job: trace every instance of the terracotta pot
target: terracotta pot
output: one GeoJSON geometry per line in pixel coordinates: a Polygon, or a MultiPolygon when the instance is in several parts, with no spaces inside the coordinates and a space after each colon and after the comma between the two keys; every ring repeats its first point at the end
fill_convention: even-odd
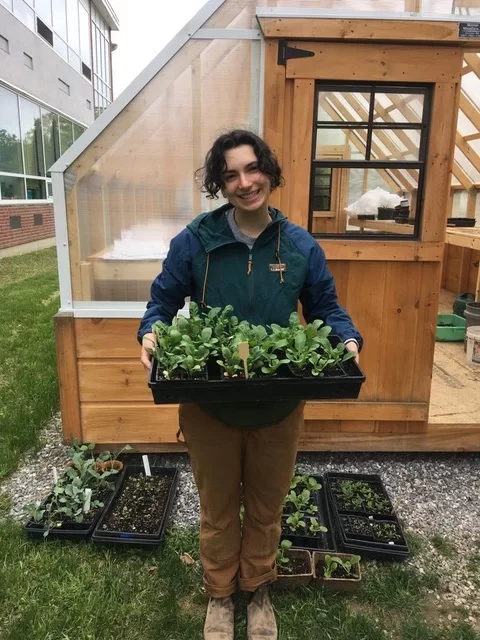
{"type": "Polygon", "coordinates": [[[102,471],[105,471],[116,470],[119,472],[123,469],[124,463],[119,460],[108,460],[102,463],[103,466],[102,471]]]}
{"type": "Polygon", "coordinates": [[[325,555],[336,556],[345,561],[351,559],[352,554],[348,554],[332,552],[316,552],[313,553],[313,563],[314,581],[323,588],[338,591],[355,591],[360,587],[361,579],[361,573],[360,562],[352,567],[353,576],[348,578],[325,578],[323,575],[323,567],[325,555]],[[317,564],[320,563],[319,571],[317,574],[317,564]]]}
{"type": "Polygon", "coordinates": [[[309,569],[308,573],[300,574],[279,574],[276,581],[271,585],[276,589],[294,589],[302,586],[306,586],[311,582],[313,575],[312,557],[310,552],[306,550],[294,549],[290,549],[284,554],[290,558],[300,558],[306,561],[309,569]]]}

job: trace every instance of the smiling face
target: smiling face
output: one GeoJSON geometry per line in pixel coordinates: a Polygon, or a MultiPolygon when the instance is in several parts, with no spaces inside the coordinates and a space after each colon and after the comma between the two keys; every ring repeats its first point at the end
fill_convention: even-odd
{"type": "Polygon", "coordinates": [[[222,193],[236,209],[246,213],[263,212],[268,212],[268,200],[271,190],[269,177],[260,171],[253,147],[249,145],[241,145],[225,152],[226,169],[223,175],[223,184],[222,193]]]}

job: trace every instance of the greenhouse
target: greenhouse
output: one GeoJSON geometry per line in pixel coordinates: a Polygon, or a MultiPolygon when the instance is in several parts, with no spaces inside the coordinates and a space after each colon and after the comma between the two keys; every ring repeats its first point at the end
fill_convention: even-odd
{"type": "Polygon", "coordinates": [[[457,296],[469,291],[477,302],[480,296],[480,247],[478,190],[480,186],[480,0],[209,0],[188,24],[52,167],[60,283],[61,307],[55,319],[64,438],[109,445],[130,442],[145,451],[179,450],[177,405],[154,405],[140,361],[136,332],[154,278],[161,270],[171,239],[200,212],[216,208],[224,201],[206,199],[195,176],[213,140],[226,129],[247,128],[262,134],[279,158],[286,184],[272,195],[272,204],[314,236],[325,251],[341,304],[346,307],[366,341],[360,362],[367,378],[357,401],[308,401],[301,450],[480,451],[479,368],[465,364],[464,344],[436,342],[438,313],[450,312],[457,296]],[[401,210],[395,218],[390,210],[401,201],[401,210]]]}

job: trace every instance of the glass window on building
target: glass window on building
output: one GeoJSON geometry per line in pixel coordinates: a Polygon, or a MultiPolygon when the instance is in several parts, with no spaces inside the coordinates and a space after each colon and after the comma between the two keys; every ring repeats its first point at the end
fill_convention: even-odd
{"type": "Polygon", "coordinates": [[[39,106],[20,96],[21,129],[24,155],[25,170],[25,174],[35,176],[45,176],[45,166],[43,154],[42,135],[42,127],[40,110],[39,106]]]}
{"type": "Polygon", "coordinates": [[[51,197],[51,184],[49,170],[54,163],[71,145],[85,131],[85,127],[45,108],[0,86],[0,200],[44,200],[51,197]]]}
{"type": "Polygon", "coordinates": [[[45,200],[47,196],[46,193],[46,180],[38,180],[27,178],[26,181],[26,199],[31,200],[45,200]]]}
{"type": "Polygon", "coordinates": [[[53,35],[54,46],[54,50],[66,61],[68,61],[68,48],[66,43],[55,33],[53,35]]]}
{"type": "Polygon", "coordinates": [[[67,32],[66,9],[65,0],[52,0],[53,19],[53,23],[54,31],[65,40],[67,39],[67,32]]]}
{"type": "Polygon", "coordinates": [[[21,145],[20,126],[17,95],[12,92],[0,87],[0,103],[2,107],[0,115],[0,171],[12,173],[23,173],[23,169],[21,145]]]}
{"type": "Polygon", "coordinates": [[[73,133],[72,122],[61,116],[59,116],[60,126],[60,146],[62,155],[72,144],[73,142],[73,133]]]}
{"type": "Polygon", "coordinates": [[[80,38],[80,50],[81,60],[89,67],[91,67],[91,50],[90,41],[89,18],[88,12],[83,5],[79,4],[79,16],[80,38]]]}
{"type": "Polygon", "coordinates": [[[70,64],[74,69],[80,73],[81,73],[81,62],[80,58],[73,50],[69,48],[68,51],[68,60],[70,64]]]}
{"type": "Polygon", "coordinates": [[[82,134],[85,130],[82,126],[75,123],[73,123],[73,133],[74,141],[76,141],[82,134]]]}
{"type": "Polygon", "coordinates": [[[7,176],[0,175],[0,200],[25,200],[25,182],[24,178],[7,176]]]}
{"type": "Polygon", "coordinates": [[[13,11],[16,16],[29,28],[34,32],[35,24],[34,11],[22,0],[13,0],[13,11]]]}
{"type": "Polygon", "coordinates": [[[45,162],[46,170],[48,173],[49,169],[60,156],[60,145],[58,119],[58,115],[42,109],[42,126],[44,139],[45,157],[45,162]]]}
{"type": "Polygon", "coordinates": [[[78,53],[80,53],[79,19],[78,12],[78,0],[67,0],[67,25],[68,43],[70,47],[74,49],[78,53]]]}
{"type": "Polygon", "coordinates": [[[52,25],[52,9],[51,0],[35,0],[35,10],[38,16],[45,22],[50,25],[52,25]]]}

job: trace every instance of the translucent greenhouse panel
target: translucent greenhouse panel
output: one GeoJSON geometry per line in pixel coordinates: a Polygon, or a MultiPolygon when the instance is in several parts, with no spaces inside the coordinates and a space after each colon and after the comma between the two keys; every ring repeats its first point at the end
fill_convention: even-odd
{"type": "Polygon", "coordinates": [[[455,160],[463,171],[465,172],[474,183],[480,182],[480,172],[475,169],[475,168],[466,156],[456,146],[454,156],[455,160]]]}
{"type": "Polygon", "coordinates": [[[149,84],[107,128],[95,142],[94,148],[86,150],[68,173],[76,181],[66,198],[72,240],[71,261],[74,300],[143,301],[148,300],[150,283],[160,271],[171,241],[198,213],[218,207],[224,200],[209,200],[201,193],[194,173],[203,165],[206,153],[216,137],[227,129],[239,127],[258,130],[260,83],[260,41],[240,40],[194,40],[187,43],[177,55],[153,78],[149,84]],[[90,170],[77,172],[75,168],[83,166],[90,170]],[[238,75],[239,68],[242,72],[241,82],[238,75]]]}
{"type": "Polygon", "coordinates": [[[453,12],[473,15],[480,13],[480,8],[456,9],[454,0],[227,0],[204,25],[205,28],[254,28],[258,26],[255,20],[255,11],[256,7],[315,9],[337,10],[341,12],[351,11],[384,12],[395,14],[410,13],[417,7],[418,12],[422,14],[449,15],[453,12]]]}

